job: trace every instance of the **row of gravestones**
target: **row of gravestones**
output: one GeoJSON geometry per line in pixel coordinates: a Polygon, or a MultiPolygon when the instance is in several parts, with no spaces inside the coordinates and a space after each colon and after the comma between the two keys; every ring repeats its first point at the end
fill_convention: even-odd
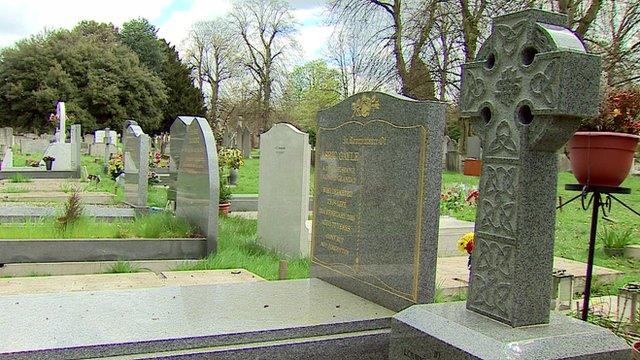
{"type": "MultiPolygon", "coordinates": [[[[154,322],[137,340],[157,357],[167,355],[163,351],[228,345],[223,358],[232,359],[234,350],[259,358],[385,358],[387,349],[391,359],[579,359],[629,359],[630,350],[624,341],[603,328],[562,315],[549,315],[555,220],[556,152],[569,138],[583,118],[596,115],[600,59],[587,54],[577,36],[562,27],[567,16],[534,10],[496,17],[491,35],[480,50],[476,61],[464,65],[461,95],[462,115],[471,120],[482,142],[484,153],[475,231],[476,246],[472,254],[468,302],[432,304],[436,291],[436,261],[445,112],[446,104],[411,100],[375,92],[358,94],[318,114],[313,232],[310,254],[312,277],[322,280],[227,285],[219,287],[192,287],[169,291],[175,301],[155,304],[177,322],[154,322]],[[297,290],[326,295],[329,283],[343,289],[312,309],[307,304],[314,299],[281,296],[298,283],[304,284],[297,290]],[[389,323],[388,317],[374,326],[360,317],[372,302],[398,312],[389,323]],[[250,305],[244,310],[205,312],[201,308],[220,299],[222,293],[235,298],[224,304],[227,309],[238,300],[250,305]],[[282,330],[294,338],[304,327],[311,338],[304,341],[268,341],[282,330]],[[207,342],[196,320],[205,318],[215,343],[207,342]],[[327,325],[316,316],[328,309],[341,319],[327,325]],[[250,344],[233,343],[250,324],[250,344]],[[349,294],[359,295],[360,307],[340,302],[349,294]],[[150,334],[173,337],[174,342],[164,338],[150,339],[150,334]],[[368,335],[381,341],[360,343],[368,335]],[[304,357],[296,349],[310,349],[304,357]],[[267,290],[271,298],[254,289],[267,290]],[[341,331],[324,336],[335,327],[341,331]],[[282,308],[299,313],[277,312],[282,308]],[[282,327],[282,321],[296,326],[282,327]],[[184,333],[171,332],[176,327],[184,333]]],[[[187,218],[207,236],[209,251],[216,251],[218,172],[215,140],[207,121],[201,118],[179,117],[171,127],[171,159],[175,173],[176,215],[187,218]]],[[[295,130],[279,124],[262,138],[261,148],[269,163],[308,161],[305,147],[300,151],[285,135],[295,130]]],[[[141,323],[157,315],[140,306],[122,307],[122,315],[136,319],[129,330],[137,333],[141,323]]],[[[144,142],[142,133],[129,122],[125,147],[144,142]]],[[[307,199],[303,180],[301,189],[286,179],[278,180],[298,197],[307,199]]],[[[114,341],[123,350],[136,347],[122,332],[114,341]]],[[[260,183],[265,191],[286,197],[285,190],[260,183]]],[[[94,324],[100,333],[89,336],[92,345],[104,330],[94,324]]],[[[119,298],[107,296],[102,300],[121,303],[119,298]]],[[[106,354],[107,347],[100,345],[99,354],[106,354]]],[[[91,293],[91,301],[102,297],[91,293]]],[[[380,314],[366,314],[377,320],[380,314]]],[[[82,334],[90,329],[79,326],[82,334]]],[[[156,295],[158,290],[143,290],[156,295]]]]}
{"type": "MultiPolygon", "coordinates": [[[[398,312],[392,324],[391,357],[401,359],[518,357],[620,359],[628,357],[629,350],[624,341],[602,328],[561,315],[550,316],[549,305],[555,221],[555,200],[558,167],[556,153],[578,127],[580,119],[597,114],[600,59],[586,53],[580,40],[563,26],[566,16],[535,10],[496,17],[491,35],[480,50],[477,61],[464,65],[461,104],[462,115],[471,120],[479,137],[475,146],[484,150],[475,232],[475,247],[472,257],[468,299],[467,303],[411,305],[432,302],[436,291],[435,281],[445,108],[441,103],[409,101],[380,93],[360,93],[318,114],[313,230],[311,246],[311,275],[398,312]]],[[[261,137],[261,161],[259,235],[262,241],[288,233],[300,236],[307,216],[308,136],[284,124],[278,124],[261,137]],[[289,221],[282,221],[271,214],[286,214],[289,221]]],[[[207,199],[207,188],[215,187],[197,172],[203,167],[201,136],[190,127],[183,142],[178,169],[177,200],[179,205],[181,193],[189,194],[187,205],[207,199]]],[[[303,248],[280,249],[304,254],[303,248]]]]}
{"type": "Polygon", "coordinates": [[[235,132],[227,131],[223,134],[222,139],[222,146],[226,148],[232,148],[241,149],[244,158],[250,158],[252,149],[252,140],[253,136],[248,128],[240,125],[235,132]]]}

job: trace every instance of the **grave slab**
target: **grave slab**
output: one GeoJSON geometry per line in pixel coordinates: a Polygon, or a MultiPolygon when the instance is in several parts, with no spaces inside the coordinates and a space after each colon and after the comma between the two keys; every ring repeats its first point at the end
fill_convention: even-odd
{"type": "Polygon", "coordinates": [[[484,359],[488,360],[515,359],[553,359],[628,360],[630,353],[629,347],[624,340],[614,335],[607,329],[553,312],[549,324],[515,328],[466,309],[464,301],[451,303],[416,305],[395,316],[392,325],[392,338],[390,352],[390,359],[484,359]]]}
{"type": "Polygon", "coordinates": [[[11,359],[46,358],[60,358],[71,359],[131,355],[147,358],[146,354],[175,351],[222,351],[229,358],[240,359],[249,353],[264,358],[296,358],[314,349],[332,348],[328,354],[319,353],[319,358],[345,358],[355,353],[363,354],[362,358],[385,359],[391,311],[317,279],[271,282],[259,282],[235,284],[171,287],[137,290],[17,295],[0,296],[0,321],[13,326],[0,328],[0,356],[11,359]],[[281,342],[282,347],[274,350],[274,342],[281,342]],[[278,356],[264,357],[265,353],[278,356]]]}

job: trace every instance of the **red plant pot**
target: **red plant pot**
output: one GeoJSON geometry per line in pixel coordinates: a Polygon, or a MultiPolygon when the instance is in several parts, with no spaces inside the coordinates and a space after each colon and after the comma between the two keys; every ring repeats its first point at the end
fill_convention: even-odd
{"type": "Polygon", "coordinates": [[[569,142],[569,156],[573,173],[580,184],[594,186],[617,187],[623,182],[630,172],[636,147],[640,136],[630,134],[609,132],[576,132],[569,142]]]}
{"type": "Polygon", "coordinates": [[[222,215],[226,215],[230,212],[230,208],[231,204],[229,203],[225,203],[223,204],[219,204],[219,214],[222,215]]]}

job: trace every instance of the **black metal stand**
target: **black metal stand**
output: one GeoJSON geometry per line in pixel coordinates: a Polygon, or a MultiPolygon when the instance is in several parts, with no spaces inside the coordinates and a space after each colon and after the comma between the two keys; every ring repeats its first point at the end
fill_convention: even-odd
{"type": "Polygon", "coordinates": [[[594,255],[598,221],[598,214],[601,209],[604,218],[606,218],[612,204],[612,199],[623,205],[623,206],[640,217],[640,213],[631,208],[615,197],[613,194],[630,194],[630,188],[594,186],[586,186],[578,184],[566,184],[565,189],[571,191],[580,191],[581,193],[571,199],[567,202],[559,205],[556,209],[559,209],[579,198],[581,199],[582,207],[586,211],[593,203],[589,243],[587,269],[585,283],[585,288],[582,312],[582,320],[586,321],[588,316],[594,255]],[[585,204],[585,200],[590,192],[592,194],[589,200],[585,204]]]}

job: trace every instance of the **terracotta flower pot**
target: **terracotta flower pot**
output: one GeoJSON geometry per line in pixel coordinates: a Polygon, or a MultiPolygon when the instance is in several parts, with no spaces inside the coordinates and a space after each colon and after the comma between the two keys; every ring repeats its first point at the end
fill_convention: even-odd
{"type": "Polygon", "coordinates": [[[573,173],[579,183],[584,185],[616,187],[620,185],[628,175],[632,167],[634,154],[640,136],[622,133],[604,132],[576,132],[569,142],[569,156],[573,173]]]}
{"type": "Polygon", "coordinates": [[[640,341],[636,341],[632,346],[632,359],[635,360],[640,360],[640,341]]]}
{"type": "Polygon", "coordinates": [[[482,161],[477,159],[469,158],[462,161],[464,162],[463,169],[463,174],[466,175],[473,176],[477,176],[479,177],[481,175],[482,161]]]}
{"type": "Polygon", "coordinates": [[[219,204],[219,214],[223,215],[227,215],[230,211],[230,209],[231,203],[227,202],[228,203],[219,204]]]}

